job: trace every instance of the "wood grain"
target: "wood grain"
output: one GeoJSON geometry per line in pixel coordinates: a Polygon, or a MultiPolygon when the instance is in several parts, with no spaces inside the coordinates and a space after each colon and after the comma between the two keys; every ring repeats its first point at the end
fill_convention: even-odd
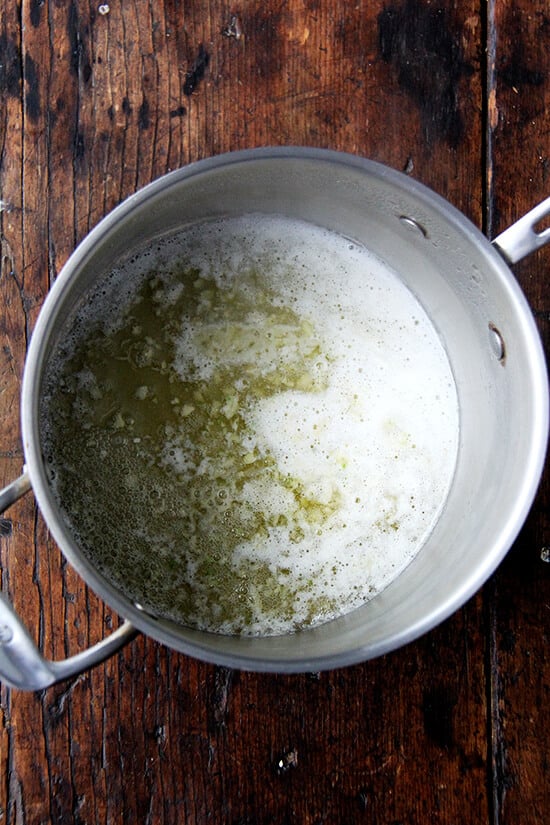
{"type": "MultiPolygon", "coordinates": [[[[120,200],[170,169],[224,151],[270,144],[304,144],[348,151],[379,160],[426,183],[493,236],[548,193],[550,161],[549,114],[550,20],[544,0],[478,3],[447,0],[339,3],[331,0],[248,0],[232,5],[213,0],[90,3],[82,1],[0,0],[0,245],[0,485],[21,471],[19,395],[26,349],[39,310],[50,285],[78,241],[120,200]]],[[[316,825],[334,823],[540,825],[547,811],[548,659],[548,566],[541,561],[541,549],[548,544],[548,476],[524,530],[499,572],[462,610],[418,642],[370,663],[321,674],[271,676],[230,671],[194,661],[141,637],[108,662],[71,681],[32,695],[0,688],[0,823],[215,823],[221,825],[316,825]]],[[[0,534],[2,583],[47,657],[60,658],[102,638],[119,620],[66,565],[28,495],[6,512],[0,534]]],[[[547,248],[515,268],[548,345],[550,332],[547,275],[550,253],[547,248]]]]}
{"type": "MultiPolygon", "coordinates": [[[[491,638],[491,684],[493,719],[493,773],[494,807],[499,823],[541,822],[548,816],[550,797],[547,783],[536,778],[546,775],[547,747],[543,744],[550,728],[548,669],[548,630],[550,626],[549,571],[540,554],[549,543],[550,513],[549,481],[547,473],[525,528],[505,562],[488,587],[488,603],[491,638]]],[[[494,21],[496,46],[494,80],[496,90],[492,129],[491,230],[494,235],[550,193],[550,89],[548,81],[548,56],[550,52],[550,20],[547,4],[543,2],[496,6],[494,21]]],[[[548,355],[550,351],[550,293],[548,287],[548,254],[546,250],[516,265],[515,272],[534,311],[548,355]]]]}

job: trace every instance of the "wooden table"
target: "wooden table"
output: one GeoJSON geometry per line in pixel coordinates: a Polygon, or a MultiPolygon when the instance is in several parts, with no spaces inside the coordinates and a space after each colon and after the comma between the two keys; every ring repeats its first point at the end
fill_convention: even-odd
{"type": "MultiPolygon", "coordinates": [[[[304,144],[355,152],[403,170],[447,198],[492,237],[550,193],[550,8],[545,0],[339,2],[332,0],[188,0],[113,0],[104,4],[75,0],[1,0],[0,57],[0,245],[0,486],[20,473],[19,393],[27,343],[48,288],[77,242],[119,201],[166,171],[223,151],[270,144],[304,144]]],[[[334,672],[293,676],[255,675],[201,664],[141,636],[103,666],[37,694],[1,688],[0,767],[0,823],[215,823],[219,825],[317,825],[329,823],[539,825],[550,818],[547,770],[550,708],[547,639],[550,612],[549,567],[543,560],[548,533],[549,484],[546,476],[526,526],[498,572],[461,610],[422,639],[380,659],[334,672]]],[[[62,560],[30,494],[5,513],[0,540],[2,583],[47,657],[62,658],[101,638],[118,620],[62,560]]],[[[550,333],[548,276],[550,247],[514,267],[548,343],[550,333]]]]}

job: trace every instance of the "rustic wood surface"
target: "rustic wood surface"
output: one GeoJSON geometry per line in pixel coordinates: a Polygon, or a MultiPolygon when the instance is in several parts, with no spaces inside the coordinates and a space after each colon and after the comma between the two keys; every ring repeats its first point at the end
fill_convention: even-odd
{"type": "MultiPolygon", "coordinates": [[[[85,0],[0,0],[0,245],[0,487],[20,473],[19,393],[27,343],[48,287],[78,241],[119,201],[164,172],[218,152],[269,144],[304,144],[345,150],[382,161],[433,187],[492,237],[550,192],[550,10],[546,0],[454,0],[360,0],[348,3],[331,0],[132,0],[89,3],[85,0]]],[[[481,591],[444,624],[413,644],[373,662],[327,673],[292,676],[252,675],[201,664],[141,636],[108,662],[74,680],[35,694],[0,688],[0,823],[33,825],[37,823],[214,823],[221,825],[318,825],[325,823],[540,825],[549,820],[548,747],[550,708],[547,642],[550,612],[549,567],[542,559],[549,537],[549,483],[547,474],[526,525],[502,566],[481,591]]],[[[1,582],[47,657],[60,658],[100,639],[119,620],[66,565],[46,529],[31,494],[9,509],[0,523],[1,582]]],[[[549,247],[515,267],[548,345],[550,337],[549,247]]]]}

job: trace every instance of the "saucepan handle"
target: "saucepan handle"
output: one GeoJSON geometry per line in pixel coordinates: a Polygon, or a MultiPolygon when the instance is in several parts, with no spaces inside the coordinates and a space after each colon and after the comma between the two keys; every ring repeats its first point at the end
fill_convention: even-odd
{"type": "MultiPolygon", "coordinates": [[[[137,631],[130,622],[126,621],[115,631],[95,645],[78,654],[61,661],[50,661],[43,657],[11,604],[4,594],[0,593],[0,680],[13,687],[25,690],[38,690],[46,688],[56,682],[64,680],[92,667],[109,657],[124,644],[136,635],[137,631]]],[[[0,514],[31,488],[29,477],[25,470],[22,475],[0,492],[0,514]]]]}
{"type": "Polygon", "coordinates": [[[501,253],[509,263],[513,264],[550,242],[550,225],[539,230],[538,225],[546,218],[550,217],[550,197],[548,197],[507,229],[495,238],[492,243],[501,253]]]}

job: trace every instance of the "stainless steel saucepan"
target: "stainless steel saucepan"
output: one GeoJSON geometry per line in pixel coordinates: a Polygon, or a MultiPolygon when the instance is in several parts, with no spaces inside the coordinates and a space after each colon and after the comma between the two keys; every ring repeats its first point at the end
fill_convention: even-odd
{"type": "Polygon", "coordinates": [[[25,465],[22,476],[0,493],[0,512],[31,488],[48,526],[68,561],[96,593],[126,620],[114,634],[90,649],[62,662],[45,661],[4,595],[0,602],[0,679],[25,690],[42,688],[101,661],[138,630],[179,651],[215,663],[249,670],[295,672],[334,668],[378,656],[411,641],[445,619],[480,588],[512,545],[530,509],[542,473],[548,433],[548,383],[543,351],[530,308],[508,266],[550,240],[550,229],[537,232],[541,219],[550,213],[550,198],[490,243],[466,218],[440,197],[401,173],[357,157],[328,151],[293,147],[252,150],[224,155],[195,163],[155,181],[117,207],[80,244],[53,285],[36,324],[25,365],[21,404],[25,465]],[[446,505],[430,537],[415,559],[385,590],[359,609],[321,626],[288,635],[263,638],[234,637],[201,632],[149,615],[115,589],[83,555],[62,517],[51,490],[42,453],[38,413],[46,362],[62,335],[65,320],[90,287],[122,257],[149,239],[200,220],[255,212],[305,219],[356,240],[384,260],[415,294],[441,336],[454,372],[460,407],[460,442],[456,471],[446,505]]]}

